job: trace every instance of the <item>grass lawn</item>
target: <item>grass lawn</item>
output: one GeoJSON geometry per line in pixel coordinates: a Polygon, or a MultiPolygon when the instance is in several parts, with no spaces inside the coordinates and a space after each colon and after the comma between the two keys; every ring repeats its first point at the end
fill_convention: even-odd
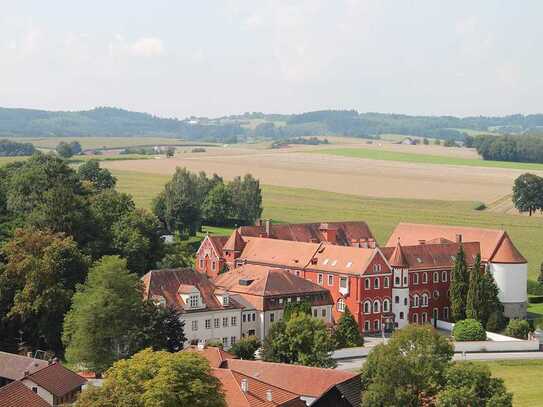
{"type": "Polygon", "coordinates": [[[508,390],[513,393],[513,405],[516,407],[537,407],[543,405],[543,360],[515,360],[513,361],[505,361],[477,362],[488,366],[494,376],[499,377],[503,379],[508,390]]]}
{"type": "MultiPolygon", "coordinates": [[[[506,229],[518,247],[530,263],[530,279],[535,280],[543,257],[541,246],[543,239],[543,217],[527,217],[474,210],[476,203],[460,201],[417,200],[385,198],[367,198],[350,195],[332,193],[308,189],[270,186],[263,185],[264,217],[283,222],[308,222],[312,221],[365,220],[370,226],[378,241],[382,244],[386,242],[394,227],[400,222],[411,222],[456,225],[506,229]]],[[[149,208],[152,200],[162,189],[164,184],[169,180],[170,176],[122,171],[112,171],[118,178],[118,189],[132,194],[137,205],[149,208]]]]}
{"type": "Polygon", "coordinates": [[[411,153],[375,149],[361,148],[336,148],[332,149],[326,149],[315,151],[307,151],[311,153],[325,154],[385,161],[395,161],[428,164],[441,165],[445,164],[447,165],[470,166],[530,170],[539,170],[543,171],[543,164],[531,163],[524,163],[497,161],[490,161],[479,159],[475,159],[411,153]]]}

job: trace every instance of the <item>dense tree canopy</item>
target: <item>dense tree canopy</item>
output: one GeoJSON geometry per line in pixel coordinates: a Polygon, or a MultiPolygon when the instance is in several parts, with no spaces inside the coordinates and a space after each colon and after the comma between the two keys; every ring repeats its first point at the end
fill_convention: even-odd
{"type": "Polygon", "coordinates": [[[109,170],[101,168],[99,162],[96,160],[89,160],[84,163],[80,165],[78,169],[77,174],[80,180],[90,182],[91,184],[96,190],[101,191],[107,189],[114,188],[116,184],[116,179],[109,170]]]}
{"type": "Polygon", "coordinates": [[[154,406],[173,407],[180,406],[203,407],[226,407],[219,380],[212,375],[207,361],[199,355],[193,352],[180,352],[176,353],[156,352],[146,349],[136,354],[129,359],[119,361],[108,371],[103,384],[99,387],[91,387],[83,392],[77,403],[77,407],[109,407],[120,406],[143,407],[154,406]]]}
{"type": "Polygon", "coordinates": [[[334,349],[334,341],[322,320],[310,316],[304,313],[292,315],[288,321],[281,320],[274,323],[271,327],[263,343],[263,359],[267,361],[298,364],[309,366],[324,367],[335,367],[335,362],[331,357],[331,353],[334,349]]]}
{"type": "Polygon", "coordinates": [[[543,178],[533,174],[527,173],[516,178],[514,183],[512,200],[516,208],[520,212],[528,212],[530,216],[538,210],[543,211],[543,178]]]}
{"type": "Polygon", "coordinates": [[[344,313],[340,318],[334,332],[334,336],[335,344],[337,348],[341,348],[356,347],[364,345],[364,339],[360,332],[359,327],[349,309],[347,307],[344,313]]]}
{"type": "Polygon", "coordinates": [[[29,156],[33,154],[36,150],[32,143],[24,143],[16,142],[12,140],[2,139],[0,142],[0,156],[29,156]]]}

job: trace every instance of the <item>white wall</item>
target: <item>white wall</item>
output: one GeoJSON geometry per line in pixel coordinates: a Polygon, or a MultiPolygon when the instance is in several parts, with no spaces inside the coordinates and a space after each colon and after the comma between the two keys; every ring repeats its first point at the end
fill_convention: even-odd
{"type": "Polygon", "coordinates": [[[500,291],[499,294],[499,298],[502,303],[522,303],[527,301],[527,288],[528,264],[506,264],[490,263],[489,266],[492,274],[500,291]]]}
{"type": "Polygon", "coordinates": [[[34,387],[38,388],[37,394],[48,403],[53,406],[54,400],[54,396],[49,392],[29,379],[23,379],[22,382],[24,384],[30,389],[34,387]]]}
{"type": "Polygon", "coordinates": [[[398,328],[400,329],[408,325],[409,321],[409,288],[408,283],[404,285],[404,277],[408,275],[408,269],[395,269],[393,274],[392,291],[392,311],[395,316],[395,320],[398,324],[398,328]],[[396,277],[400,278],[400,285],[395,285],[396,277]],[[400,320],[400,312],[404,312],[404,318],[400,320]],[[399,296],[399,302],[397,305],[395,301],[396,296],[399,296]],[[404,305],[406,298],[407,300],[407,305],[404,305]]]}
{"type": "Polygon", "coordinates": [[[180,320],[185,322],[184,329],[184,333],[187,340],[184,344],[188,346],[192,341],[204,341],[217,340],[222,341],[222,338],[227,337],[228,339],[228,345],[224,348],[230,348],[230,338],[235,336],[237,342],[241,336],[241,309],[236,309],[232,310],[205,311],[182,314],[180,320]],[[211,329],[205,329],[205,319],[211,319],[211,329]],[[198,321],[198,331],[192,331],[192,321],[196,321],[198,321]],[[231,326],[231,317],[236,315],[237,321],[236,326],[231,326]],[[228,327],[223,327],[222,321],[223,317],[228,317],[228,327]],[[219,318],[219,328],[214,328],[214,319],[219,318]]]}

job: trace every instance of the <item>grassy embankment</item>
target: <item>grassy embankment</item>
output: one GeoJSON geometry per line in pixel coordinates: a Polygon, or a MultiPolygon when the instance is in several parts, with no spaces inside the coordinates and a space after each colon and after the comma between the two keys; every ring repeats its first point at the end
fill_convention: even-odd
{"type": "Polygon", "coordinates": [[[502,378],[504,381],[508,390],[514,394],[513,403],[514,407],[534,407],[543,405],[543,360],[514,360],[512,361],[477,362],[488,366],[494,376],[502,378]]]}
{"type": "Polygon", "coordinates": [[[543,171],[543,164],[483,160],[475,158],[466,158],[447,156],[423,154],[412,153],[392,151],[373,148],[335,148],[333,149],[324,149],[316,151],[308,151],[308,153],[313,153],[334,155],[385,161],[394,161],[425,164],[466,166],[483,167],[513,169],[517,169],[529,171],[543,171]]]}
{"type": "MultiPolygon", "coordinates": [[[[412,222],[459,225],[506,229],[530,263],[530,279],[535,280],[542,260],[541,245],[543,238],[543,218],[533,218],[474,210],[475,202],[400,199],[384,198],[367,198],[343,194],[328,193],[309,189],[263,186],[264,196],[264,217],[283,222],[296,222],[330,220],[366,220],[380,243],[385,243],[393,229],[400,222],[412,222]]],[[[149,207],[154,196],[160,192],[164,184],[171,177],[164,175],[118,171],[113,172],[119,178],[118,189],[132,194],[137,204],[142,207],[149,207]]]]}

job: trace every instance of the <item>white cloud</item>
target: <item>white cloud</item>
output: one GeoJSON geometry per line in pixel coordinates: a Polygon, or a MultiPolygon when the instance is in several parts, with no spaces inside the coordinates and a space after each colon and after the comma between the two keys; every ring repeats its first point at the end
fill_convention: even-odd
{"type": "Polygon", "coordinates": [[[135,56],[150,57],[154,57],[162,55],[164,52],[164,48],[162,40],[158,38],[154,37],[145,37],[140,39],[133,43],[130,47],[130,53],[135,56]]]}

